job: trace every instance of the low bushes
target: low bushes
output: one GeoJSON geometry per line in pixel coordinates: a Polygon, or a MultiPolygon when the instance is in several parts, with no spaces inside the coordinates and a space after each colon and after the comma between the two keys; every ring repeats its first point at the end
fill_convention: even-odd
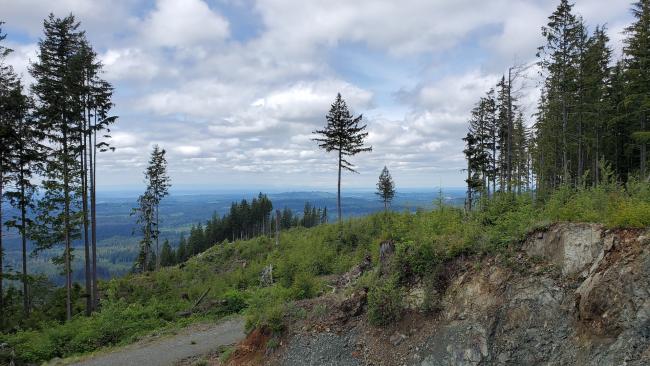
{"type": "Polygon", "coordinates": [[[392,281],[387,281],[381,284],[377,284],[369,289],[368,296],[368,309],[367,314],[369,322],[374,325],[384,326],[399,320],[402,314],[403,306],[403,292],[401,288],[392,281]]]}
{"type": "Polygon", "coordinates": [[[95,350],[101,347],[116,345],[130,342],[135,338],[157,329],[170,325],[177,309],[166,304],[155,301],[146,306],[139,304],[130,304],[119,302],[104,304],[102,311],[94,314],[88,318],[79,316],[64,324],[52,323],[44,324],[41,330],[19,332],[13,335],[3,335],[0,339],[14,349],[17,359],[29,363],[34,363],[53,358],[79,354],[95,350]]]}

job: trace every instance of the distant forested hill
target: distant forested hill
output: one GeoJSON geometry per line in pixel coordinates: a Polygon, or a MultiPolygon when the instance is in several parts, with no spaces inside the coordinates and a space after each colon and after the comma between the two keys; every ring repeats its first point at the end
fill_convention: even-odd
{"type": "MultiPolygon", "coordinates": [[[[103,279],[126,273],[130,270],[138,251],[138,236],[134,236],[135,218],[130,215],[132,208],[136,206],[137,193],[125,191],[99,194],[97,206],[98,224],[98,254],[99,258],[98,275],[103,279]]],[[[192,225],[208,220],[215,212],[219,215],[227,213],[232,203],[254,197],[259,192],[236,193],[181,192],[174,193],[161,203],[161,221],[162,241],[168,239],[175,247],[182,232],[187,233],[192,225]]],[[[333,216],[336,205],[336,193],[314,191],[268,193],[275,209],[283,209],[287,207],[300,215],[306,202],[318,207],[327,207],[333,216]]],[[[383,205],[372,191],[353,191],[344,193],[342,209],[345,216],[361,216],[383,209],[383,205]]],[[[398,192],[392,206],[395,211],[412,210],[419,208],[431,208],[438,199],[439,193],[435,187],[429,191],[423,190],[408,192],[398,192]]],[[[35,272],[45,274],[53,280],[62,281],[61,277],[56,275],[60,272],[51,262],[51,258],[57,253],[53,251],[43,251],[36,257],[30,259],[29,267],[35,272]]],[[[20,253],[19,248],[20,243],[15,233],[9,232],[5,238],[6,244],[6,263],[9,268],[19,268],[20,253]]],[[[456,188],[444,188],[443,195],[446,204],[463,205],[464,189],[456,188]]],[[[77,243],[76,257],[73,266],[74,270],[73,277],[75,281],[83,281],[81,254],[81,243],[77,243]]]]}

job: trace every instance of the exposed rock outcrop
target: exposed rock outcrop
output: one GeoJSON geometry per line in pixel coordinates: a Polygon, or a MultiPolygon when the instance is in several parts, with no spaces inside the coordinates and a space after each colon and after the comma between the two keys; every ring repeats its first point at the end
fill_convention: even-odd
{"type": "Polygon", "coordinates": [[[604,253],[611,248],[611,239],[609,247],[604,249],[603,230],[601,225],[593,224],[569,224],[565,223],[555,225],[545,231],[539,231],[530,236],[524,245],[523,250],[530,256],[537,256],[545,258],[561,268],[564,275],[584,275],[589,266],[601,259],[604,253]]]}
{"type": "MultiPolygon", "coordinates": [[[[605,230],[602,226],[589,224],[557,224],[531,235],[514,261],[496,257],[482,259],[479,266],[469,260],[447,286],[437,314],[423,315],[412,309],[401,323],[385,328],[373,328],[361,317],[334,333],[294,332],[286,337],[285,345],[267,363],[284,365],[309,364],[384,365],[650,365],[650,235],[644,230],[605,230]],[[405,335],[398,342],[393,339],[395,334],[405,335]]],[[[352,302],[353,314],[358,316],[360,303],[352,302]]]]}

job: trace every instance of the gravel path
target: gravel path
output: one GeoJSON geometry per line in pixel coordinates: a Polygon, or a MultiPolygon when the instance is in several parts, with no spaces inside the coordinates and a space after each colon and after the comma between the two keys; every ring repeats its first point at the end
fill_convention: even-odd
{"type": "Polygon", "coordinates": [[[219,324],[194,326],[183,330],[175,335],[143,343],[138,343],[111,351],[74,364],[76,366],[154,366],[173,365],[181,360],[210,353],[220,346],[234,344],[245,337],[243,320],[238,318],[225,321],[219,324]]]}
{"type": "Polygon", "coordinates": [[[283,366],[359,366],[363,362],[352,355],[356,348],[357,333],[354,330],[349,332],[345,332],[340,335],[332,333],[319,333],[314,335],[304,334],[293,338],[290,342],[284,355],[280,357],[280,364],[283,366]]]}

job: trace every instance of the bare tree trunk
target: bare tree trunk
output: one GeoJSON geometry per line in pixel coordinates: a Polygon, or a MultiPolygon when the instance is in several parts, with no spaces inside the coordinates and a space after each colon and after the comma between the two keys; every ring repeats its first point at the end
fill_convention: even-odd
{"type": "MultiPolygon", "coordinates": [[[[506,172],[502,171],[504,169],[500,169],[499,174],[499,190],[500,192],[504,192],[506,190],[504,189],[505,183],[505,178],[506,172]]],[[[503,156],[503,151],[500,155],[499,160],[499,165],[502,167],[504,167],[503,156]]]]}
{"type": "MultiPolygon", "coordinates": [[[[81,143],[81,165],[82,169],[81,173],[82,183],[82,206],[83,218],[84,240],[85,277],[86,305],[86,315],[90,316],[93,308],[92,287],[91,265],[89,235],[88,200],[88,172],[87,151],[88,147],[86,143],[87,127],[85,116],[81,133],[82,140],[81,143]]],[[[88,125],[90,117],[90,112],[88,109],[88,125]]]]}
{"type": "Polygon", "coordinates": [[[276,209],[275,222],[275,242],[276,246],[279,246],[279,242],[280,226],[280,217],[281,213],[279,209],[276,209]]]}
{"type": "MultiPolygon", "coordinates": [[[[4,318],[5,314],[4,307],[4,300],[3,277],[4,274],[3,269],[4,262],[3,247],[3,225],[0,224],[0,330],[4,325],[4,318]]],[[[0,223],[2,222],[3,214],[2,208],[3,198],[3,187],[4,173],[0,165],[0,223]]]]}
{"type": "Polygon", "coordinates": [[[567,183],[569,178],[568,166],[567,145],[567,140],[568,118],[568,113],[565,99],[563,100],[562,111],[562,168],[563,172],[562,183],[567,183]]]}
{"type": "Polygon", "coordinates": [[[70,223],[70,197],[68,157],[68,138],[66,129],[64,126],[63,133],[63,174],[64,196],[64,229],[65,251],[66,292],[66,319],[69,321],[72,317],[72,303],[71,294],[72,286],[71,263],[71,246],[70,223]]]}
{"type": "Polygon", "coordinates": [[[600,131],[599,127],[601,119],[601,115],[599,110],[599,124],[596,128],[595,148],[594,163],[593,170],[594,168],[594,185],[599,185],[599,179],[600,179],[599,175],[600,175],[598,163],[600,154],[600,131]]]}
{"type": "Polygon", "coordinates": [[[615,171],[620,171],[619,168],[619,144],[619,133],[616,133],[615,141],[614,146],[615,152],[614,156],[616,157],[615,162],[615,171]]]}
{"type": "MultiPolygon", "coordinates": [[[[21,164],[20,170],[21,190],[20,206],[21,214],[21,230],[22,252],[22,270],[23,292],[23,309],[26,317],[28,316],[30,311],[28,282],[27,271],[27,250],[26,227],[26,208],[25,197],[24,168],[21,164]]],[[[1,275],[0,277],[0,283],[1,281],[1,275]]]]}
{"type": "MultiPolygon", "coordinates": [[[[647,145],[645,141],[641,141],[640,152],[640,179],[643,180],[647,180],[646,172],[647,156],[647,145]]],[[[646,117],[645,116],[645,112],[642,112],[641,123],[641,131],[645,131],[645,122],[646,117]]]]}
{"type": "Polygon", "coordinates": [[[582,113],[580,113],[580,117],[578,121],[578,165],[577,169],[578,169],[577,173],[578,185],[582,185],[582,181],[584,169],[583,154],[583,144],[582,121],[582,113]]]}
{"type": "Polygon", "coordinates": [[[92,270],[92,294],[93,308],[97,309],[99,305],[97,272],[97,249],[96,244],[97,240],[96,235],[96,131],[93,130],[96,126],[96,114],[95,112],[93,129],[90,129],[90,134],[88,137],[90,148],[89,150],[90,154],[90,159],[89,163],[90,169],[90,202],[91,228],[92,270]]]}
{"type": "Polygon", "coordinates": [[[142,266],[142,271],[143,273],[148,271],[149,255],[149,239],[151,238],[148,238],[149,234],[145,234],[144,252],[144,258],[142,266]]]}
{"type": "Polygon", "coordinates": [[[341,181],[342,159],[342,153],[340,149],[339,151],[339,155],[338,174],[338,181],[337,198],[337,202],[338,220],[339,224],[341,223],[342,219],[341,198],[341,181]]]}
{"type": "Polygon", "coordinates": [[[472,198],[471,177],[471,172],[470,163],[468,159],[467,176],[467,188],[466,199],[465,208],[467,212],[470,212],[472,208],[472,198]]]}
{"type": "Polygon", "coordinates": [[[508,107],[507,126],[508,130],[507,137],[507,173],[506,177],[507,181],[507,191],[511,193],[512,187],[512,176],[513,172],[512,163],[512,151],[513,129],[513,125],[512,96],[512,66],[508,71],[508,83],[507,87],[508,95],[508,107]]]}
{"type": "Polygon", "coordinates": [[[155,271],[159,270],[160,263],[159,242],[160,231],[159,226],[159,211],[158,202],[156,205],[156,258],[155,271]]]}
{"type": "Polygon", "coordinates": [[[497,156],[496,147],[497,145],[496,138],[493,138],[492,141],[492,194],[493,196],[496,192],[496,185],[497,165],[497,156]]]}

